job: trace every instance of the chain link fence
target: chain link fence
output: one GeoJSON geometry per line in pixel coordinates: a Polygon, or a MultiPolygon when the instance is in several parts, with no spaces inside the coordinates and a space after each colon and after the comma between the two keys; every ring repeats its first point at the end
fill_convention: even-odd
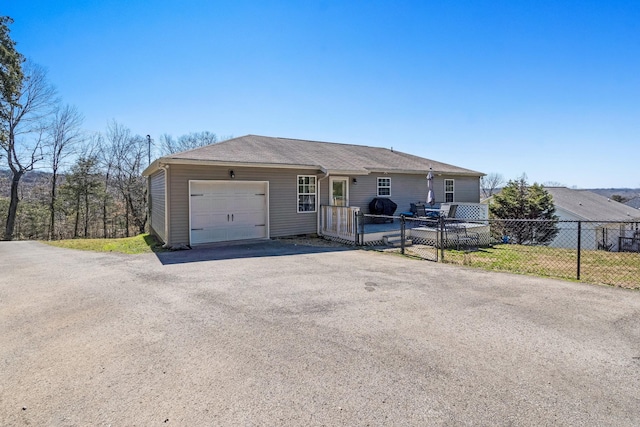
{"type": "Polygon", "coordinates": [[[485,222],[490,226],[489,245],[482,246],[476,251],[445,251],[443,261],[484,268],[589,282],[631,288],[640,288],[640,223],[631,221],[627,222],[613,221],[554,221],[532,220],[490,220],[485,222]]]}
{"type": "Polygon", "coordinates": [[[387,216],[360,214],[358,218],[358,244],[378,247],[427,260],[451,263],[492,270],[535,275],[631,288],[640,289],[640,221],[591,221],[501,220],[495,219],[478,221],[441,218],[415,218],[400,216],[387,216]]]}

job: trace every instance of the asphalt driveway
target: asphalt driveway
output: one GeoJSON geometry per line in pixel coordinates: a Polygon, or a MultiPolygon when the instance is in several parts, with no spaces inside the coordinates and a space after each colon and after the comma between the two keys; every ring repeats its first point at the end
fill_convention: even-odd
{"type": "Polygon", "coordinates": [[[152,254],[136,256],[82,252],[50,247],[36,242],[0,242],[0,425],[355,425],[599,425],[640,426],[640,292],[507,274],[491,273],[366,251],[305,250],[274,254],[259,248],[240,257],[222,256],[211,249],[167,254],[162,260],[152,254]]]}

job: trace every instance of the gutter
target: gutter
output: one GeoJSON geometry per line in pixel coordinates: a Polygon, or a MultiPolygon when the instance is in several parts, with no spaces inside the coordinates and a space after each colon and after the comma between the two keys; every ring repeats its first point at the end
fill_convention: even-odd
{"type": "Polygon", "coordinates": [[[161,164],[171,165],[172,164],[185,165],[208,166],[237,167],[269,168],[276,169],[307,169],[316,171],[321,168],[316,165],[300,165],[286,164],[264,163],[239,162],[227,161],[198,160],[196,159],[179,159],[168,157],[161,157],[150,164],[142,173],[143,176],[147,176],[159,169],[161,164]]]}

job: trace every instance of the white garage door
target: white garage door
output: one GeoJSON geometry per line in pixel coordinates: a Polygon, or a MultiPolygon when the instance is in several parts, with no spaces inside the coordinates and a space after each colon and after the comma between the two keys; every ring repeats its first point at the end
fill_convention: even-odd
{"type": "Polygon", "coordinates": [[[195,245],[200,244],[236,240],[268,238],[268,208],[267,204],[268,196],[268,186],[265,182],[227,181],[190,181],[190,242],[195,245]]]}

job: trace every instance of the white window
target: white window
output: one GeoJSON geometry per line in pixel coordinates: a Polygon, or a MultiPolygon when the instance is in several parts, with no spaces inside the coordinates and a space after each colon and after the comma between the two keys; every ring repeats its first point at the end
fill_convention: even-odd
{"type": "Polygon", "coordinates": [[[444,180],[445,192],[445,202],[448,203],[454,202],[454,179],[446,179],[444,180]]]}
{"type": "Polygon", "coordinates": [[[378,178],[377,179],[377,194],[380,198],[381,197],[391,196],[391,178],[380,177],[378,178]]]}
{"type": "Polygon", "coordinates": [[[298,196],[298,212],[316,212],[316,176],[298,176],[297,194],[298,196]]]}

